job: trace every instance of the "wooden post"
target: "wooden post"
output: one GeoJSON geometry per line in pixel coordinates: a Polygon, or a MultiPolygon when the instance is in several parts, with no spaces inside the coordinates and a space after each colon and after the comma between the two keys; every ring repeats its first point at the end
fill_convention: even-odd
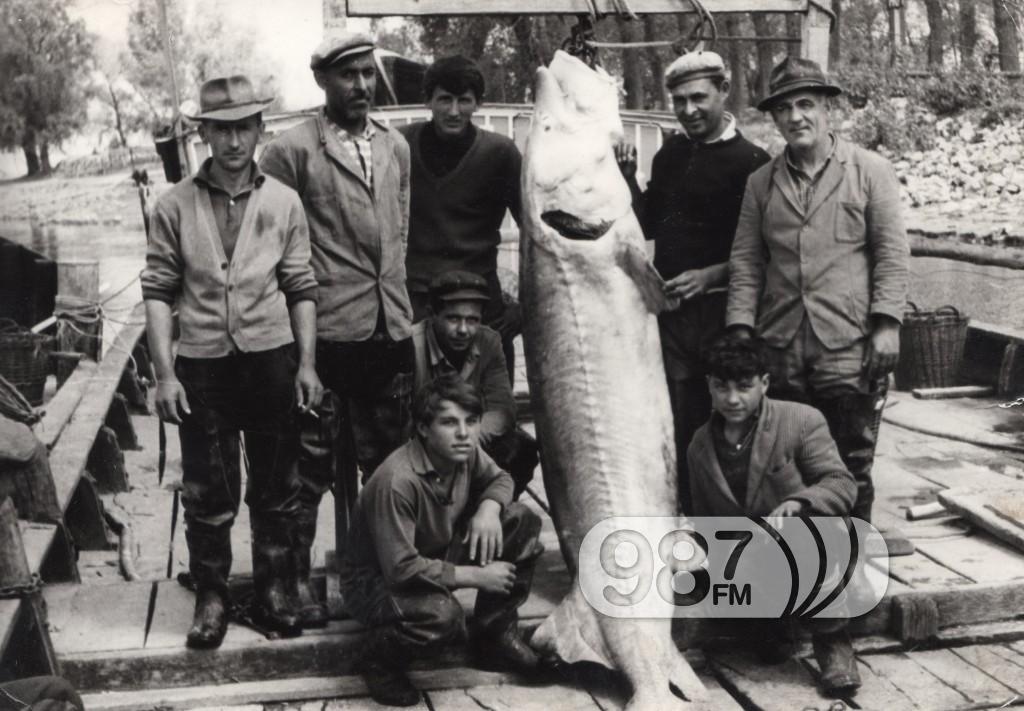
{"type": "MultiPolygon", "coordinates": [[[[58,350],[80,352],[92,360],[99,361],[102,354],[102,320],[99,315],[99,262],[94,260],[58,262],[58,290],[54,314],[58,316],[58,350]]],[[[74,369],[74,365],[58,361],[58,383],[63,383],[74,369]]]]}
{"type": "Polygon", "coordinates": [[[831,13],[815,2],[815,0],[811,0],[808,5],[806,14],[803,18],[801,33],[801,56],[814,61],[820,65],[823,71],[828,71],[829,59],[829,46],[832,17],[831,13]]]}
{"type": "Polygon", "coordinates": [[[0,587],[11,587],[31,584],[32,580],[31,572],[25,552],[14,505],[10,498],[5,498],[0,505],[0,587]]]}

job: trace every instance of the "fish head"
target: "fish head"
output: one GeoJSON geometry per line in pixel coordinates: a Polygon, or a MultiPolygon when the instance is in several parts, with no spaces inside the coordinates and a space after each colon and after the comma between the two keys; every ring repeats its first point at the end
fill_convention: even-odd
{"type": "Polygon", "coordinates": [[[523,189],[527,220],[540,221],[548,228],[531,230],[531,239],[552,244],[562,240],[593,242],[603,237],[617,220],[631,211],[631,194],[615,160],[613,147],[623,136],[623,127],[618,111],[618,90],[615,81],[601,68],[594,69],[562,51],[557,51],[550,66],[537,69],[533,121],[524,156],[523,189]]]}

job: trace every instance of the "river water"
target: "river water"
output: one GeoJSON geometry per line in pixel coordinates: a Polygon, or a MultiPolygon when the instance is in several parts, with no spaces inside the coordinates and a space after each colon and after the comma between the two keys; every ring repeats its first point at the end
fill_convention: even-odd
{"type": "MultiPolygon", "coordinates": [[[[137,278],[144,262],[145,238],[141,226],[99,225],[57,225],[35,226],[19,221],[0,222],[0,234],[55,260],[97,259],[100,264],[101,301],[122,289],[105,307],[108,312],[122,312],[142,298],[137,278]]],[[[973,318],[1003,325],[1024,328],[1024,270],[991,267],[928,257],[911,259],[910,300],[924,310],[950,304],[973,318]]],[[[502,244],[502,267],[515,272],[518,252],[514,244],[502,244]]]]}

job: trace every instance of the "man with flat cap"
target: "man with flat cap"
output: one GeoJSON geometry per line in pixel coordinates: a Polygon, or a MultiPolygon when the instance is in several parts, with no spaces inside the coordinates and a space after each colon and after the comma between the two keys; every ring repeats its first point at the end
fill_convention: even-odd
{"type": "Polygon", "coordinates": [[[314,362],[316,281],[311,267],[308,228],[300,199],[293,190],[261,172],[252,159],[263,128],[261,113],[271,101],[258,98],[246,76],[208,80],[200,90],[199,134],[212,153],[195,175],[175,185],[156,202],[142,283],[147,315],[147,333],[157,379],[156,406],[160,418],[179,426],[182,456],[184,510],[190,573],[198,592],[194,620],[187,636],[188,647],[217,647],[226,633],[228,580],[232,560],[230,532],[240,501],[240,433],[244,433],[247,476],[245,499],[250,511],[256,622],[282,633],[297,633],[297,618],[288,593],[294,573],[288,554],[298,511],[298,432],[296,414],[318,405],[322,390],[314,362]],[[180,331],[176,358],[172,358],[172,309],[176,304],[180,331]]]}
{"type": "MultiPolygon", "coordinates": [[[[322,407],[318,419],[306,419],[300,470],[302,483],[302,522],[294,556],[306,575],[300,578],[301,615],[304,626],[323,626],[327,613],[308,585],[309,548],[314,538],[319,501],[334,479],[335,458],[343,449],[356,460],[365,477],[372,473],[386,456],[408,438],[413,362],[411,331],[412,312],[406,288],[405,256],[408,231],[410,158],[408,145],[401,135],[369,117],[376,81],[373,40],[364,34],[347,32],[325,40],[313,53],[310,64],[317,84],[324,90],[326,102],[315,117],[282,133],[267,145],[260,162],[264,171],[299,191],[310,227],[313,266],[319,286],[317,317],[317,367],[322,382],[335,395],[324,403],[336,403],[337,411],[322,407]]],[[[346,475],[335,489],[336,500],[354,496],[355,479],[346,475]]]]}
{"type": "Polygon", "coordinates": [[[539,459],[536,440],[515,425],[516,406],[507,371],[500,334],[482,323],[491,290],[488,280],[472,272],[453,270],[438,274],[429,284],[428,318],[412,326],[416,358],[415,392],[431,380],[446,375],[455,375],[476,388],[485,404],[480,424],[480,445],[514,481],[513,500],[517,500],[532,478],[539,459]]]}
{"type": "Polygon", "coordinates": [[[690,512],[690,485],[685,453],[697,429],[709,419],[711,407],[702,352],[724,328],[729,255],[746,181],[751,173],[770,159],[766,152],[740,135],[735,118],[724,109],[730,87],[722,58],[712,51],[690,52],[675,60],[666,71],[665,82],[683,132],[666,140],[654,158],[646,192],[641,192],[636,180],[635,150],[629,146],[617,146],[617,158],[634,195],[634,207],[647,239],[655,242],[654,264],[667,283],[667,294],[681,299],[680,309],[659,316],[660,334],[675,426],[679,507],[685,514],[690,512]]]}
{"type": "Polygon", "coordinates": [[[784,152],[749,178],[730,260],[729,327],[745,334],[755,333],[766,341],[775,397],[809,402],[824,413],[843,460],[858,484],[858,496],[851,515],[870,521],[874,493],[871,472],[888,375],[896,365],[899,349],[899,331],[907,293],[909,248],[902,220],[899,184],[892,166],[883,157],[845,141],[831,130],[830,100],[842,92],[813,61],[789,56],[772,71],[769,94],[757,107],[769,113],[787,144],[784,152]]]}

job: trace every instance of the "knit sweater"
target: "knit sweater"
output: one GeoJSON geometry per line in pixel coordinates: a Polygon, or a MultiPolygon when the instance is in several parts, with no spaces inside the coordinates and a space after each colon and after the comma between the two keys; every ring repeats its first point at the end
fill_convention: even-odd
{"type": "Polygon", "coordinates": [[[409,235],[406,262],[409,291],[426,292],[433,276],[454,269],[464,269],[483,275],[497,268],[497,249],[501,239],[499,229],[507,209],[518,215],[521,156],[513,141],[505,136],[486,130],[477,130],[473,143],[455,169],[440,178],[429,170],[422,156],[421,131],[432,130],[429,123],[417,123],[399,127],[411,149],[411,199],[409,235]]]}
{"type": "Polygon", "coordinates": [[[670,137],[655,156],[647,190],[634,201],[646,238],[655,241],[655,266],[664,278],[670,279],[687,270],[701,268],[728,261],[747,179],[751,173],[770,159],[769,155],[738,133],[726,140],[709,143],[694,142],[684,135],[670,137]]]}

